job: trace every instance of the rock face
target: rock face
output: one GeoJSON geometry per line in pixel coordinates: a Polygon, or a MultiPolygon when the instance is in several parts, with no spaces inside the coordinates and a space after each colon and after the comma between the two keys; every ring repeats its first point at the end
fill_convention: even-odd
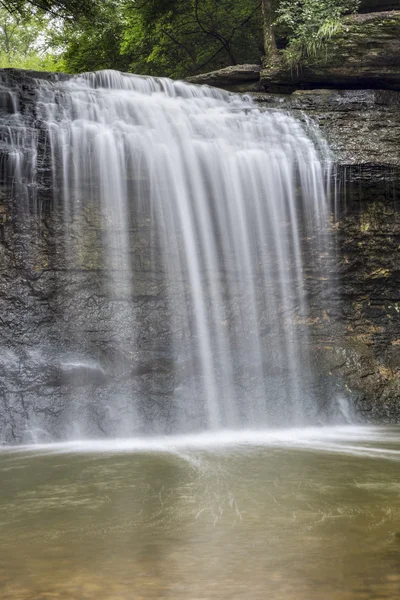
{"type": "Polygon", "coordinates": [[[149,271],[151,248],[148,216],[138,210],[130,227],[132,263],[136,272],[134,296],[120,285],[118,296],[107,290],[108,273],[102,259],[104,228],[99,214],[89,202],[66,221],[61,202],[53,202],[54,192],[44,129],[35,111],[37,78],[50,80],[54,77],[48,74],[5,70],[0,72],[1,161],[0,208],[0,443],[17,443],[47,440],[48,435],[59,438],[82,436],[78,423],[85,424],[87,435],[100,436],[105,434],[104,421],[109,425],[107,433],[132,431],[133,411],[140,411],[143,421],[156,422],[155,415],[164,415],[171,410],[171,393],[174,387],[175,364],[170,351],[169,331],[165,325],[170,310],[163,289],[161,264],[149,271]],[[33,135],[38,139],[37,186],[29,186],[29,174],[23,162],[15,162],[19,155],[29,155],[33,135]],[[15,114],[16,107],[22,113],[24,128],[15,114]],[[15,188],[15,181],[22,181],[25,185],[15,188]]]}
{"type": "Polygon", "coordinates": [[[400,328],[400,171],[377,166],[374,179],[368,164],[363,178],[363,166],[339,168],[336,181],[338,192],[336,218],[332,222],[337,254],[337,267],[329,273],[333,283],[331,295],[325,298],[324,306],[313,303],[314,321],[312,325],[312,342],[317,362],[324,372],[328,371],[339,391],[350,391],[356,411],[364,422],[398,422],[400,418],[400,354],[399,350],[400,328]]]}
{"type": "Polygon", "coordinates": [[[348,169],[345,195],[343,195],[338,224],[338,240],[340,247],[338,288],[341,311],[335,324],[344,323],[345,336],[332,336],[329,351],[332,358],[332,369],[336,374],[345,378],[350,389],[356,392],[356,407],[367,420],[379,419],[388,422],[398,421],[400,416],[400,206],[399,198],[400,186],[400,172],[381,170],[381,180],[372,181],[368,178],[363,180],[358,169],[358,180],[351,181],[352,169],[348,169]]]}
{"type": "MultiPolygon", "coordinates": [[[[367,89],[361,90],[327,90],[299,90],[289,95],[282,94],[252,93],[252,97],[264,108],[274,108],[287,109],[301,118],[306,115],[318,123],[335,156],[335,161],[344,167],[352,165],[362,166],[362,179],[366,178],[370,168],[372,178],[381,178],[379,174],[382,167],[392,168],[400,166],[399,140],[400,136],[400,93],[396,91],[367,89]]],[[[357,169],[353,169],[352,176],[354,177],[357,169]]]]}
{"type": "Polygon", "coordinates": [[[326,44],[326,53],[315,59],[309,59],[302,68],[289,70],[284,69],[271,71],[265,70],[261,72],[260,83],[261,88],[274,90],[278,88],[292,90],[298,88],[309,88],[322,87],[400,89],[400,11],[351,15],[344,20],[344,31],[334,36],[326,44]]]}
{"type": "Polygon", "coordinates": [[[165,325],[169,312],[161,281],[162,272],[147,272],[149,230],[143,218],[130,233],[136,241],[132,254],[138,269],[135,293],[133,298],[122,288],[118,297],[104,291],[107,287],[108,273],[99,263],[102,244],[102,225],[93,209],[88,207],[71,223],[70,234],[72,244],[80,244],[82,254],[65,258],[65,223],[59,214],[45,211],[40,215],[22,215],[16,204],[7,202],[7,188],[3,184],[0,208],[2,221],[0,251],[0,420],[1,442],[12,443],[46,441],[46,436],[65,438],[86,435],[100,436],[106,433],[104,422],[108,424],[107,433],[130,431],[135,411],[139,410],[144,420],[155,421],[171,408],[171,394],[174,387],[174,363],[169,348],[169,333],[165,325]],[[78,219],[85,224],[83,229],[77,225],[78,219]],[[85,426],[84,434],[79,428],[78,423],[85,426]]]}
{"type": "Polygon", "coordinates": [[[264,109],[272,110],[277,107],[291,111],[300,118],[311,118],[316,121],[333,151],[337,169],[334,187],[337,195],[333,229],[338,259],[338,269],[330,274],[334,281],[333,290],[324,307],[314,305],[313,345],[323,369],[329,368],[333,379],[339,385],[342,380],[352,393],[358,413],[367,421],[397,422],[400,418],[400,144],[400,91],[367,90],[300,90],[290,95],[260,94],[252,95],[264,109]]]}

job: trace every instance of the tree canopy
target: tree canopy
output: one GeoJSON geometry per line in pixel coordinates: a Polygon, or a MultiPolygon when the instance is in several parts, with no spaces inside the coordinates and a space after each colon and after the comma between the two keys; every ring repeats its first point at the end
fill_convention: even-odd
{"type": "Polygon", "coordinates": [[[54,70],[58,68],[57,60],[52,43],[52,33],[50,29],[50,22],[47,14],[37,11],[33,13],[11,13],[0,5],[0,68],[10,67],[25,68],[37,70],[54,70]]]}
{"type": "Polygon", "coordinates": [[[79,71],[94,67],[93,55],[99,54],[102,68],[122,68],[140,73],[181,77],[207,69],[217,68],[233,64],[258,61],[262,52],[262,40],[260,16],[260,0],[153,0],[140,3],[127,0],[113,0],[105,3],[98,12],[96,20],[82,18],[78,26],[71,23],[65,32],[68,39],[65,57],[67,68],[73,71],[79,71]]]}
{"type": "Polygon", "coordinates": [[[357,9],[360,0],[29,0],[0,0],[0,20],[7,17],[12,26],[14,40],[12,53],[6,50],[8,31],[0,24],[0,64],[4,64],[6,56],[9,65],[24,66],[23,56],[36,54],[38,67],[57,68],[70,72],[78,72],[108,68],[146,74],[179,78],[198,73],[240,63],[258,63],[264,61],[265,66],[274,67],[282,62],[292,65],[298,65],[322,51],[325,41],[342,29],[342,16],[357,9]],[[26,46],[25,42],[28,38],[32,41],[26,46]]]}
{"type": "Polygon", "coordinates": [[[95,14],[99,0],[0,0],[0,5],[12,14],[29,14],[38,10],[49,13],[55,16],[66,18],[71,18],[75,19],[82,15],[95,14]]]}

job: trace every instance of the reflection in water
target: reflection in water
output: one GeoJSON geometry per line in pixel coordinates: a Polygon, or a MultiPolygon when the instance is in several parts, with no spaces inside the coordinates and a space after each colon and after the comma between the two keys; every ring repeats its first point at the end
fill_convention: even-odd
{"type": "Polygon", "coordinates": [[[164,598],[179,600],[265,600],[368,600],[400,598],[400,428],[343,428],[320,431],[286,432],[240,436],[236,445],[228,434],[216,438],[212,448],[207,437],[193,439],[191,447],[181,438],[162,443],[153,440],[154,447],[129,448],[129,440],[87,449],[78,444],[26,450],[4,450],[0,455],[1,488],[0,493],[0,587],[2,600],[42,600],[46,598],[69,600],[154,600],[164,598]]]}

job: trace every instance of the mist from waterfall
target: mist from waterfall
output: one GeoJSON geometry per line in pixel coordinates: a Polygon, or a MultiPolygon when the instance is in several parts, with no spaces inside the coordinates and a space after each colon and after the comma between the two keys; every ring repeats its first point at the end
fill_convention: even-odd
{"type": "MultiPolygon", "coordinates": [[[[50,81],[38,80],[36,121],[46,136],[53,193],[53,210],[62,215],[63,237],[56,251],[73,263],[86,250],[88,223],[95,219],[101,235],[101,265],[106,275],[101,293],[108,297],[113,310],[103,320],[111,340],[116,338],[133,372],[143,350],[167,355],[174,379],[167,411],[142,411],[138,388],[127,383],[124,394],[97,398],[103,406],[101,434],[119,435],[248,428],[319,423],[318,391],[310,351],[310,311],[306,282],[318,269],[317,258],[327,252],[329,161],[315,127],[283,112],[260,109],[250,98],[178,82],[106,71],[50,81]],[[151,341],[146,347],[140,335],[147,294],[143,292],[144,280],[165,298],[165,323],[169,348],[158,347],[159,334],[150,310],[146,313],[151,341]],[[138,259],[138,242],[147,248],[138,259]]],[[[15,176],[35,190],[36,207],[40,206],[40,181],[35,180],[38,139],[20,121],[21,141],[15,140],[15,176]],[[32,174],[21,176],[21,151],[32,174]]],[[[83,316],[76,316],[72,290],[71,301],[65,304],[62,327],[72,344],[87,358],[84,348],[94,342],[85,323],[92,311],[90,294],[83,316]]],[[[82,417],[64,415],[65,431],[84,437],[100,433],[89,422],[81,396],[82,417]]],[[[75,355],[66,358],[65,372],[76,364],[88,369],[75,355]]]]}

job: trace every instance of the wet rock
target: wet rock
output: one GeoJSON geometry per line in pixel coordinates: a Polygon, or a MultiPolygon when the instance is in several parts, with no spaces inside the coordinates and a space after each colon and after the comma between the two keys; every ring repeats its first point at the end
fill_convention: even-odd
{"type": "MultiPolygon", "coordinates": [[[[251,84],[254,84],[260,80],[261,65],[243,64],[245,65],[239,65],[231,66],[208,73],[193,76],[186,79],[190,83],[208,85],[239,92],[253,89],[251,84]]],[[[254,89],[258,89],[256,86],[254,89]]]]}
{"type": "Polygon", "coordinates": [[[398,142],[400,134],[400,92],[384,90],[299,90],[290,95],[270,94],[253,94],[253,98],[263,107],[272,108],[287,109],[301,119],[306,115],[316,121],[334,153],[335,162],[347,169],[342,174],[348,181],[363,180],[369,179],[376,182],[377,192],[382,195],[385,181],[399,175],[387,168],[397,169],[400,165],[400,155],[398,149],[398,142]]]}
{"type": "MultiPolygon", "coordinates": [[[[330,273],[334,283],[330,297],[326,298],[324,308],[330,319],[322,326],[315,326],[313,330],[313,340],[322,370],[327,367],[339,391],[343,388],[352,398],[356,409],[363,419],[372,422],[396,423],[400,418],[400,362],[399,358],[400,320],[400,207],[399,199],[400,179],[396,171],[388,169],[386,178],[372,180],[370,171],[365,179],[360,177],[343,190],[338,200],[338,219],[334,226],[338,257],[337,267],[330,273]]],[[[319,315],[322,308],[314,304],[313,309],[319,315]]]]}
{"type": "Polygon", "coordinates": [[[65,385],[78,386],[93,385],[97,386],[106,384],[108,380],[107,373],[98,365],[87,363],[64,363],[57,368],[53,369],[53,381],[48,383],[54,386],[60,385],[61,386],[65,385]]]}

